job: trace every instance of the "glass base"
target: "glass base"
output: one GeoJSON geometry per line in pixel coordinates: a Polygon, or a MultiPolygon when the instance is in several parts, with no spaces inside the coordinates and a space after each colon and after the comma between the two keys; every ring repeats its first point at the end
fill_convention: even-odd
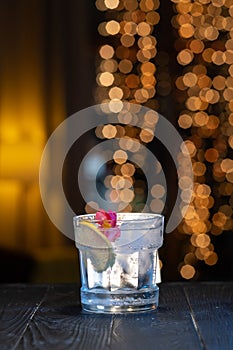
{"type": "Polygon", "coordinates": [[[114,291],[109,291],[98,289],[93,289],[89,290],[81,287],[81,300],[82,308],[86,311],[94,313],[127,313],[147,311],[151,310],[155,310],[158,306],[159,294],[159,289],[157,285],[152,288],[145,288],[138,290],[127,288],[114,291]]]}

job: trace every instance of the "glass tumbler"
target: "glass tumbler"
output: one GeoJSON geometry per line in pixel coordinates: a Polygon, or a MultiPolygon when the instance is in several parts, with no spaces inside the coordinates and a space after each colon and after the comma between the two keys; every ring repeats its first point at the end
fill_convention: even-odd
{"type": "Polygon", "coordinates": [[[163,242],[163,234],[164,218],[161,214],[145,213],[117,213],[117,226],[99,230],[100,225],[93,214],[81,215],[74,217],[74,221],[75,244],[79,251],[81,280],[81,303],[84,310],[96,313],[115,313],[136,312],[157,309],[159,301],[159,288],[157,284],[160,279],[160,272],[158,254],[158,250],[161,246],[163,242]]]}

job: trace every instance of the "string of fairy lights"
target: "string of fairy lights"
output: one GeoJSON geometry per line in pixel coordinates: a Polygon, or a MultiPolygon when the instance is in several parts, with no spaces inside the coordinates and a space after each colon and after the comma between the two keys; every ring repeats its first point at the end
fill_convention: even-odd
{"type": "Polygon", "coordinates": [[[209,265],[215,265],[218,260],[211,237],[219,235],[225,230],[232,230],[233,224],[232,216],[233,182],[232,137],[233,129],[232,125],[233,99],[233,5],[231,0],[200,0],[196,1],[178,0],[172,0],[175,14],[172,19],[172,25],[177,34],[174,46],[177,52],[177,61],[182,68],[182,74],[177,77],[175,82],[180,111],[178,121],[179,127],[190,132],[186,143],[192,159],[195,185],[192,195],[192,201],[179,228],[180,232],[190,237],[183,263],[179,267],[182,276],[187,279],[195,277],[198,271],[195,267],[199,259],[209,265]]]}
{"type": "MultiPolygon", "coordinates": [[[[147,193],[145,181],[137,175],[138,171],[136,164],[140,163],[142,168],[146,168],[146,153],[139,145],[146,144],[152,141],[154,137],[154,130],[159,117],[156,111],[157,102],[155,98],[156,88],[156,80],[155,76],[156,66],[153,61],[157,54],[157,41],[153,34],[154,28],[159,21],[160,17],[157,11],[159,7],[159,1],[145,0],[140,1],[134,0],[127,1],[111,0],[96,0],[96,6],[100,11],[104,11],[106,20],[99,24],[98,29],[100,35],[104,37],[106,41],[99,49],[99,56],[96,79],[98,86],[95,92],[96,103],[101,104],[108,103],[109,111],[116,112],[120,101],[128,101],[134,104],[134,111],[126,113],[119,112],[117,116],[119,123],[128,124],[124,126],[110,124],[96,127],[96,136],[103,139],[119,138],[119,147],[113,155],[114,163],[114,174],[106,176],[104,183],[107,189],[106,197],[112,201],[119,202],[119,211],[123,203],[125,211],[141,211],[145,205],[145,200],[147,193]],[[140,131],[136,127],[132,127],[132,121],[137,122],[137,113],[141,114],[140,105],[145,105],[152,109],[144,113],[140,131]],[[130,160],[127,152],[131,153],[130,160]]],[[[165,188],[160,184],[153,184],[150,193],[151,199],[148,210],[156,212],[161,212],[164,206],[165,188]]],[[[155,161],[154,168],[158,174],[162,169],[159,162],[155,161]]]]}
{"type": "MultiPolygon", "coordinates": [[[[175,34],[174,47],[180,74],[175,77],[176,71],[171,74],[165,69],[170,56],[165,52],[157,52],[157,41],[153,30],[160,21],[159,8],[160,0],[96,0],[97,9],[105,13],[105,21],[99,24],[98,33],[105,39],[98,52],[95,98],[97,103],[107,102],[109,110],[115,112],[119,101],[128,101],[137,105],[146,105],[154,111],[145,114],[143,127],[140,132],[135,128],[121,125],[122,118],[130,125],[132,114],[118,114],[119,125],[103,125],[96,128],[96,136],[102,139],[109,139],[119,137],[119,147],[114,154],[114,174],[106,176],[104,181],[110,200],[127,203],[126,211],[140,210],[140,204],[135,204],[135,198],[145,197],[147,189],[142,179],[135,180],[136,169],[134,163],[128,161],[126,151],[130,150],[136,159],[138,148],[152,141],[158,117],[156,112],[159,108],[157,96],[171,94],[172,86],[171,80],[174,79],[174,87],[172,92],[177,104],[178,114],[177,125],[185,136],[184,143],[192,159],[194,179],[194,187],[191,191],[192,180],[184,173],[179,180],[184,218],[178,228],[179,234],[186,238],[184,242],[184,258],[177,268],[184,279],[198,278],[198,262],[202,261],[208,265],[214,265],[219,261],[211,237],[220,235],[224,230],[232,230],[233,226],[232,212],[233,204],[233,162],[231,158],[233,145],[233,7],[232,0],[169,0],[174,12],[171,22],[175,34]]],[[[165,187],[155,183],[150,192],[152,198],[148,211],[161,212],[164,206],[165,187]]],[[[86,211],[90,210],[89,202],[86,204],[86,211]]],[[[160,172],[160,163],[155,165],[160,172]]],[[[98,202],[91,206],[98,208],[98,202]]],[[[183,170],[184,164],[180,164],[183,170]]]]}

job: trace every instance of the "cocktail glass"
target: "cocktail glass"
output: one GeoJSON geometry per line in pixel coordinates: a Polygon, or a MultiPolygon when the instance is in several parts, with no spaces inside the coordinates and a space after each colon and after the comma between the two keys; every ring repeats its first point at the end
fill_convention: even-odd
{"type": "Polygon", "coordinates": [[[162,215],[150,213],[117,213],[117,227],[113,227],[107,228],[108,232],[108,237],[116,233],[117,239],[111,242],[99,229],[99,224],[94,214],[87,214],[74,217],[75,244],[79,251],[81,276],[81,303],[84,310],[97,313],[115,313],[136,312],[157,309],[159,301],[159,288],[157,284],[160,277],[159,261],[158,256],[158,248],[161,247],[163,240],[163,226],[164,218],[162,215]]]}

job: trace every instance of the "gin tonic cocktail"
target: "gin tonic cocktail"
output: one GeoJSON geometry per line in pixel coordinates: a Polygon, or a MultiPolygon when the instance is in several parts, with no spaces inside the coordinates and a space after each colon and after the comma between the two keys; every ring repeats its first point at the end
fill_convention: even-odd
{"type": "Polygon", "coordinates": [[[84,310],[101,313],[117,313],[148,310],[157,308],[158,304],[159,289],[156,283],[158,279],[159,264],[158,255],[158,248],[161,247],[163,240],[163,216],[158,214],[146,213],[117,213],[114,218],[112,211],[107,217],[103,210],[98,214],[91,214],[76,216],[74,219],[75,243],[79,251],[80,258],[81,280],[82,284],[81,291],[81,302],[84,310]]]}

